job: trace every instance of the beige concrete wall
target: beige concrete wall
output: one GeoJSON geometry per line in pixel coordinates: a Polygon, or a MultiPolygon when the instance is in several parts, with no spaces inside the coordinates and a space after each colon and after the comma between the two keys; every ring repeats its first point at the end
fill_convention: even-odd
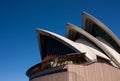
{"type": "Polygon", "coordinates": [[[120,69],[114,67],[104,63],[92,63],[94,64],[86,65],[67,65],[64,67],[68,69],[68,71],[66,72],[62,72],[54,74],[43,76],[36,78],[35,78],[29,81],[120,81],[120,69]]]}
{"type": "Polygon", "coordinates": [[[68,78],[68,72],[60,72],[62,73],[58,73],[49,75],[36,78],[31,80],[32,81],[69,81],[68,78]]]}
{"type": "Polygon", "coordinates": [[[120,69],[118,69],[107,64],[103,63],[95,63],[87,66],[79,65],[68,65],[69,77],[69,81],[120,81],[120,69]]]}

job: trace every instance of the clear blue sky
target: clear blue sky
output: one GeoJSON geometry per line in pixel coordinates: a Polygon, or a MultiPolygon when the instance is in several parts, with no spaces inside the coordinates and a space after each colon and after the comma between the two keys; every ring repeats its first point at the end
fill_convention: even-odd
{"type": "Polygon", "coordinates": [[[25,74],[28,68],[40,62],[41,61],[40,56],[40,54],[38,46],[38,42],[36,34],[36,28],[40,28],[48,30],[59,34],[64,36],[65,35],[66,27],[66,23],[68,22],[72,23],[81,27],[82,23],[82,12],[85,11],[94,16],[100,20],[104,23],[120,38],[120,0],[0,0],[0,81],[28,81],[28,79],[25,74]]]}

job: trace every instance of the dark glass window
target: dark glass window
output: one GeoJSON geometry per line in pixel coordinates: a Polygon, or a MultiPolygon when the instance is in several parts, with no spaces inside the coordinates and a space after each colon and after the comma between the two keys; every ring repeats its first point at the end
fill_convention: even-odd
{"type": "Polygon", "coordinates": [[[100,36],[104,35],[105,33],[98,25],[94,24],[93,25],[92,35],[96,37],[97,36],[99,35],[100,36]]]}
{"type": "Polygon", "coordinates": [[[47,37],[46,46],[46,55],[53,54],[63,55],[71,53],[77,53],[75,51],[66,45],[55,39],[50,37],[47,37]]]}
{"type": "Polygon", "coordinates": [[[106,40],[110,45],[111,43],[111,47],[112,45],[115,49],[117,51],[120,53],[119,51],[120,49],[118,45],[117,43],[116,45],[116,43],[110,35],[108,34],[102,29],[98,26],[99,25],[94,24],[93,25],[92,35],[96,37],[99,36],[106,40]]]}

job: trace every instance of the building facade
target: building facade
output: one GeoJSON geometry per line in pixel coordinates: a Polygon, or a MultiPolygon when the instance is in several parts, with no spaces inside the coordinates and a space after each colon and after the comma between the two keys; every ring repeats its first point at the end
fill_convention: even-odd
{"type": "Polygon", "coordinates": [[[69,23],[67,24],[66,37],[64,37],[55,33],[45,30],[41,29],[37,29],[37,33],[39,44],[40,49],[41,53],[42,62],[35,65],[29,69],[28,70],[25,74],[29,77],[29,81],[76,81],[119,81],[120,79],[120,41],[110,29],[100,21],[89,14],[85,12],[83,13],[82,28],[82,29],[74,25],[69,23]]]}

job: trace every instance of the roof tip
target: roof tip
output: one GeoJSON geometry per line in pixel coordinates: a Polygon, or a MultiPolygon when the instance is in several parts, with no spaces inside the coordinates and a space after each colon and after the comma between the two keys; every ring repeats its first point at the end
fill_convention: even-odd
{"type": "Polygon", "coordinates": [[[67,25],[73,25],[76,26],[74,24],[68,22],[67,25]]]}
{"type": "Polygon", "coordinates": [[[84,11],[83,10],[83,15],[92,16],[90,14],[84,11]]]}
{"type": "Polygon", "coordinates": [[[45,31],[45,30],[38,28],[36,28],[36,32],[38,32],[45,31]]]}
{"type": "Polygon", "coordinates": [[[72,25],[69,21],[67,24],[68,25],[72,25]]]}
{"type": "Polygon", "coordinates": [[[83,14],[86,14],[88,12],[84,11],[83,10],[83,14]]]}
{"type": "Polygon", "coordinates": [[[40,28],[36,28],[36,31],[40,30],[40,28]]]}
{"type": "Polygon", "coordinates": [[[36,31],[43,31],[45,29],[37,28],[36,27],[36,31]]]}
{"type": "Polygon", "coordinates": [[[67,29],[70,29],[68,28],[73,29],[78,29],[79,28],[79,29],[81,28],[77,26],[73,24],[69,23],[67,23],[67,29]]]}

